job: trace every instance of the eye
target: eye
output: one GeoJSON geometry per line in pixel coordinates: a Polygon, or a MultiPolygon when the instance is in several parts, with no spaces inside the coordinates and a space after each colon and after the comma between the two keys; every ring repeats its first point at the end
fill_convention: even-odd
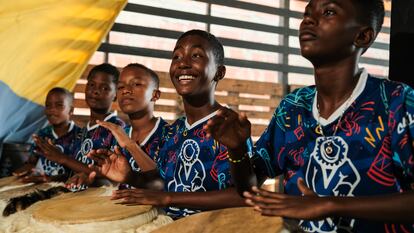
{"type": "Polygon", "coordinates": [[[202,55],[198,53],[195,53],[193,54],[192,55],[193,58],[198,58],[202,57],[202,55]]]}
{"type": "Polygon", "coordinates": [[[333,10],[328,9],[324,11],[323,14],[325,16],[331,16],[336,14],[337,13],[333,10]]]}
{"type": "Polygon", "coordinates": [[[181,57],[177,54],[173,54],[172,60],[179,60],[181,57]]]}
{"type": "Polygon", "coordinates": [[[122,90],[126,87],[122,86],[119,86],[118,85],[117,90],[122,90]]]}

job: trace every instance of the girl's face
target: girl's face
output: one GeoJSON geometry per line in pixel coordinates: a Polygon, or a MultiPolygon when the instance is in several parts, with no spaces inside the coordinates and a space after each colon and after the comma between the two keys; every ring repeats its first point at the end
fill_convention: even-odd
{"type": "Polygon", "coordinates": [[[85,98],[88,105],[92,110],[101,111],[105,111],[109,112],[111,108],[112,103],[115,99],[116,95],[116,86],[113,80],[112,75],[102,72],[98,71],[91,76],[88,80],[85,91],[85,98]]]}
{"type": "Polygon", "coordinates": [[[51,125],[58,125],[69,121],[71,113],[72,113],[72,107],[70,103],[69,97],[62,93],[54,92],[47,94],[45,105],[45,114],[48,120],[51,125]]]}

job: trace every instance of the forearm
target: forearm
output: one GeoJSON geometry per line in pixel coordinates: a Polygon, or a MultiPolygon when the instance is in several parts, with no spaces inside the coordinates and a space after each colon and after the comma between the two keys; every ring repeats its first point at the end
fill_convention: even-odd
{"type": "Polygon", "coordinates": [[[132,156],[139,166],[142,172],[144,172],[156,169],[156,164],[135,142],[134,142],[127,145],[126,148],[132,156]]]}
{"type": "Polygon", "coordinates": [[[49,177],[51,182],[65,182],[68,178],[67,174],[61,174],[63,175],[59,175],[51,176],[49,177]]]}
{"type": "Polygon", "coordinates": [[[57,162],[70,169],[74,171],[75,172],[82,172],[88,174],[92,171],[87,165],[80,162],[68,156],[62,156],[57,162]]]}
{"type": "Polygon", "coordinates": [[[230,165],[231,175],[235,183],[237,191],[241,196],[244,191],[250,191],[252,186],[258,186],[257,178],[254,172],[249,159],[246,154],[246,148],[240,148],[236,150],[229,150],[229,161],[230,165]]]}
{"type": "Polygon", "coordinates": [[[217,209],[234,207],[245,206],[244,199],[240,197],[237,193],[235,188],[230,188],[223,190],[219,191],[197,192],[171,192],[167,193],[168,198],[168,206],[181,207],[196,209],[207,210],[212,210],[217,209]]]}
{"type": "Polygon", "coordinates": [[[329,198],[328,212],[330,212],[329,216],[338,216],[367,219],[378,221],[402,223],[402,222],[413,223],[414,219],[414,191],[409,192],[373,197],[337,197],[329,198]]]}
{"type": "Polygon", "coordinates": [[[143,172],[133,172],[131,171],[128,175],[127,179],[125,183],[126,183],[133,186],[137,188],[142,188],[154,190],[163,190],[164,186],[164,182],[160,176],[159,173],[158,169],[154,169],[149,171],[143,172]]]}

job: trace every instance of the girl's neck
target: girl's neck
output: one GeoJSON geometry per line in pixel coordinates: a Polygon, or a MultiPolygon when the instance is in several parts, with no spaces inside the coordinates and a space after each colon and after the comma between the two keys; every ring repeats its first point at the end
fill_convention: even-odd
{"type": "Polygon", "coordinates": [[[65,121],[59,124],[53,125],[53,130],[56,134],[59,138],[60,137],[64,135],[69,131],[70,125],[70,121],[65,121]]]}
{"type": "Polygon", "coordinates": [[[325,66],[315,67],[315,81],[317,92],[317,102],[321,116],[326,119],[349,98],[351,95],[358,82],[360,74],[357,64],[353,63],[346,62],[341,64],[337,64],[334,66],[325,66]]]}
{"type": "Polygon", "coordinates": [[[187,120],[187,121],[190,125],[199,120],[218,110],[221,106],[216,100],[215,102],[214,93],[213,91],[208,97],[198,96],[194,96],[186,98],[187,97],[183,97],[183,101],[185,113],[187,120]]]}
{"type": "Polygon", "coordinates": [[[110,115],[111,113],[112,112],[104,111],[101,113],[97,111],[93,111],[91,108],[90,123],[90,125],[95,125],[97,120],[102,121],[104,121],[106,117],[110,115]]]}
{"type": "Polygon", "coordinates": [[[146,114],[141,117],[137,118],[138,117],[132,117],[132,119],[130,114],[130,121],[132,129],[132,133],[131,138],[135,141],[141,143],[148,135],[153,129],[155,127],[157,120],[158,119],[151,114],[146,114]]]}

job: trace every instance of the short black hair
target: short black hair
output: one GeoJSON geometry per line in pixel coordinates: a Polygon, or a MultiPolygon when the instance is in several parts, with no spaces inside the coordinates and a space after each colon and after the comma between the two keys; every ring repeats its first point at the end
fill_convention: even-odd
{"type": "Polygon", "coordinates": [[[381,31],[384,19],[385,13],[384,3],[383,0],[353,0],[354,4],[356,4],[358,9],[358,15],[359,21],[365,24],[372,26],[375,31],[376,36],[380,31],[381,31]]]}
{"type": "Polygon", "coordinates": [[[159,88],[159,84],[160,82],[159,77],[156,72],[155,72],[151,69],[141,64],[137,63],[131,63],[124,67],[125,68],[132,67],[139,68],[144,70],[151,76],[152,80],[154,83],[157,89],[159,88]]]}
{"type": "Polygon", "coordinates": [[[112,75],[113,79],[112,80],[115,85],[117,85],[120,73],[118,69],[114,66],[108,63],[103,63],[92,68],[89,73],[87,77],[87,81],[91,77],[96,73],[98,72],[102,72],[107,74],[112,75]]]}
{"type": "Polygon", "coordinates": [[[200,36],[201,37],[208,41],[212,49],[215,58],[216,64],[220,66],[225,64],[224,63],[224,51],[223,46],[219,40],[212,34],[208,32],[201,30],[194,29],[184,33],[179,37],[177,41],[178,41],[187,36],[194,35],[200,36]]]}
{"type": "Polygon", "coordinates": [[[54,93],[58,94],[62,94],[66,96],[66,97],[69,101],[69,104],[72,105],[73,101],[74,98],[73,93],[66,89],[61,87],[55,87],[50,90],[49,91],[47,95],[49,95],[53,93],[54,95],[54,93]]]}

